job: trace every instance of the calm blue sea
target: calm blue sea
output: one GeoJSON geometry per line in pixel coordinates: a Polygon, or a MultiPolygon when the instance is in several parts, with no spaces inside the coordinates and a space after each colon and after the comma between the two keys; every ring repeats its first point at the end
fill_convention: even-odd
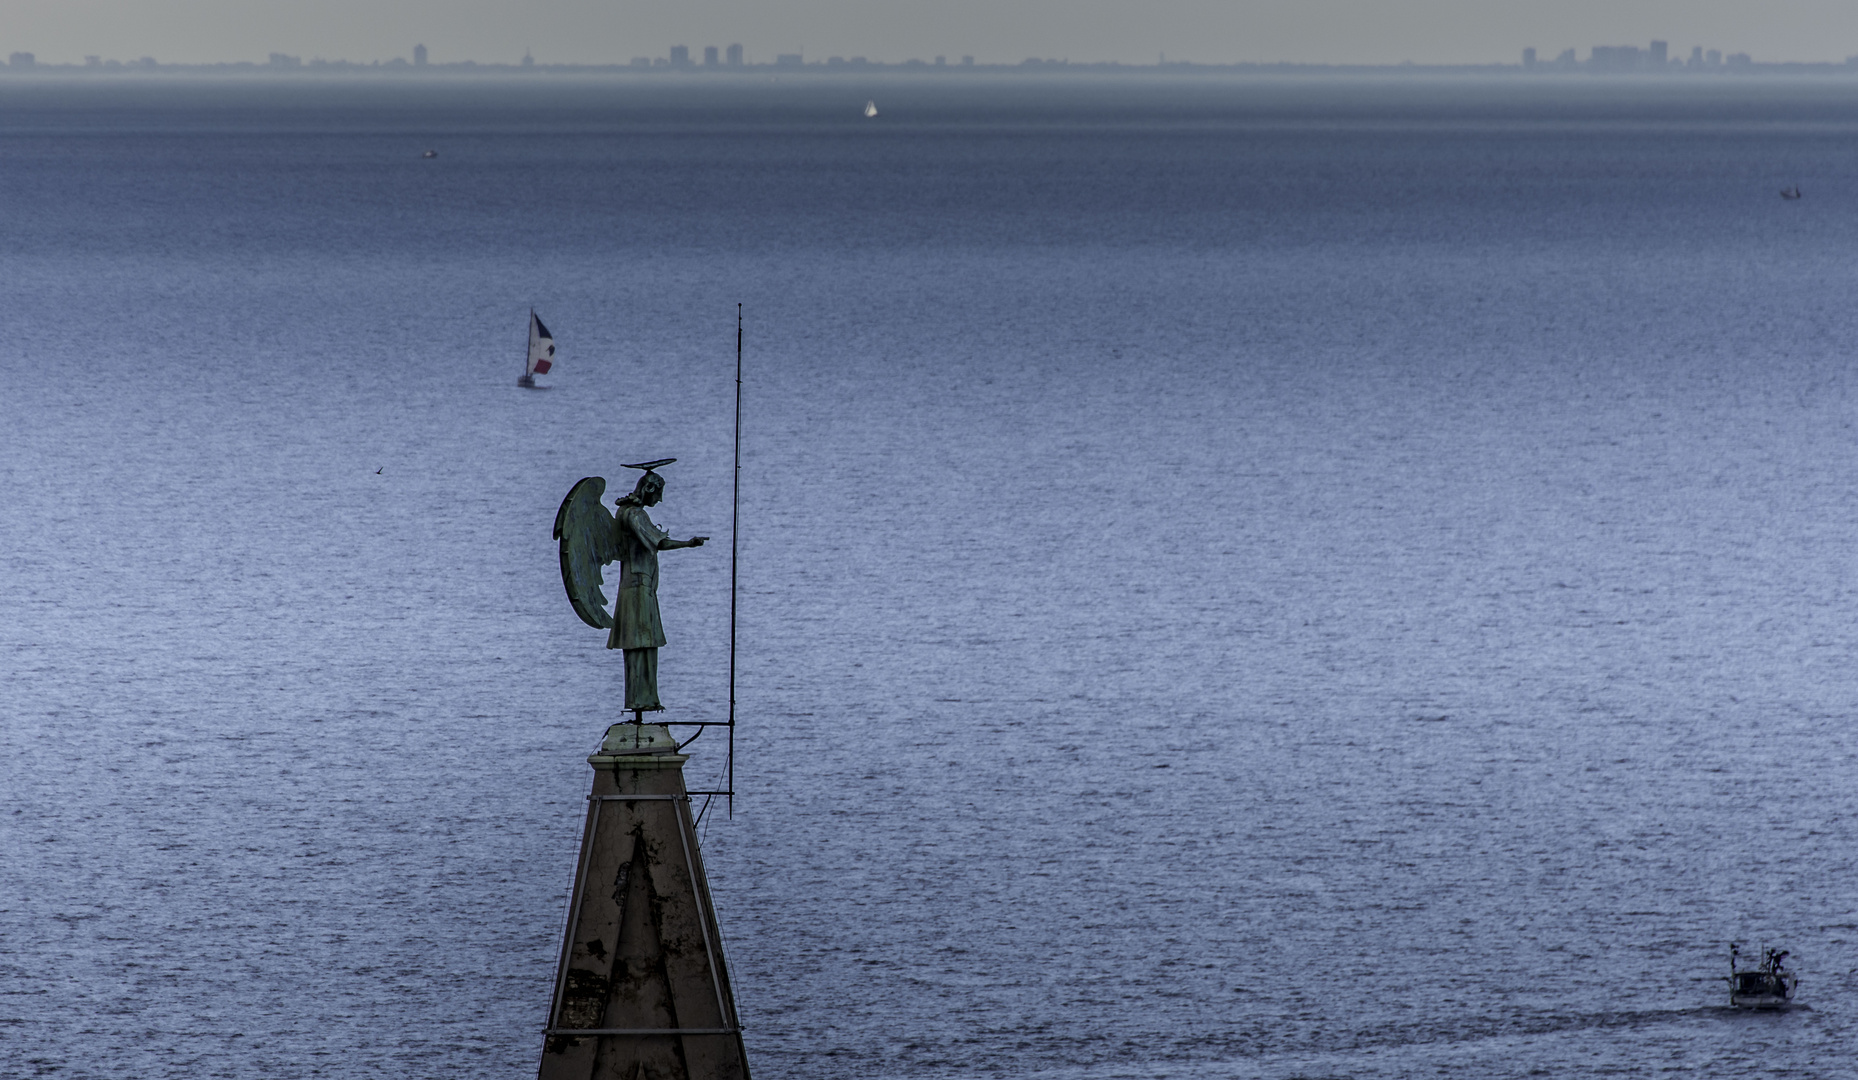
{"type": "MultiPolygon", "coordinates": [[[[710,808],[703,839],[758,1077],[1320,1078],[1858,1074],[1858,79],[771,77],[479,80],[3,80],[0,93],[0,1077],[519,1078],[533,1075],[595,743],[619,713],[621,666],[564,600],[548,529],[574,480],[673,455],[660,521],[677,534],[729,535],[735,306],[746,325],[739,717],[734,815],[710,808]],[[1770,1016],[1725,1009],[1728,942],[1790,948],[1807,1008],[1770,1016]],[[555,332],[560,360],[543,393],[516,388],[531,306],[555,332]]],[[[727,709],[728,545],[664,556],[662,688],[674,719],[719,719],[727,709]]],[[[720,775],[725,743],[713,732],[691,747],[694,786],[720,775]]]]}

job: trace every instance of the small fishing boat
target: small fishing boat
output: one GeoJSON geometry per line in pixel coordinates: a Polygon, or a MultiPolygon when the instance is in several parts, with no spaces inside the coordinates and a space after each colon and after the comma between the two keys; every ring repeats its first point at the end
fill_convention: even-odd
{"type": "Polygon", "coordinates": [[[438,156],[438,152],[434,149],[426,149],[421,156],[425,159],[433,159],[438,156]]]}
{"type": "Polygon", "coordinates": [[[533,379],[536,374],[545,374],[550,370],[555,352],[555,345],[551,334],[531,309],[530,318],[527,359],[524,372],[518,381],[518,386],[526,388],[539,388],[533,379]]]}
{"type": "Polygon", "coordinates": [[[1795,185],[1789,188],[1783,188],[1780,192],[1782,198],[1788,200],[1796,200],[1801,198],[1802,194],[1798,186],[1795,185]]]}
{"type": "Polygon", "coordinates": [[[1731,944],[1731,1005],[1736,1008],[1769,1010],[1788,1008],[1799,979],[1794,974],[1783,969],[1783,962],[1790,953],[1769,948],[1763,950],[1763,958],[1759,966],[1751,969],[1739,968],[1739,945],[1731,944]]]}

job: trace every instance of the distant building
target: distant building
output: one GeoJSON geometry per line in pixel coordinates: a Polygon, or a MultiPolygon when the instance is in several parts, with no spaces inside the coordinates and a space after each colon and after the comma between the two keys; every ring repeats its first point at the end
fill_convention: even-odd
{"type": "Polygon", "coordinates": [[[1668,42],[1653,39],[1650,43],[1649,52],[1649,66],[1654,70],[1664,70],[1668,65],[1668,42]]]}
{"type": "Polygon", "coordinates": [[[934,66],[941,67],[946,66],[946,57],[942,55],[938,55],[934,57],[934,66]]]}
{"type": "Polygon", "coordinates": [[[1637,46],[1595,46],[1591,49],[1589,64],[1594,71],[1612,73],[1637,71],[1641,66],[1641,52],[1637,46]]]}
{"type": "Polygon", "coordinates": [[[428,52],[426,47],[422,44],[416,44],[413,50],[413,64],[416,66],[426,66],[428,62],[428,52]]]}
{"type": "Polygon", "coordinates": [[[1535,68],[1537,61],[1537,52],[1535,48],[1530,47],[1523,50],[1523,68],[1531,70],[1535,68]]]}
{"type": "Polygon", "coordinates": [[[1572,70],[1577,67],[1576,50],[1571,47],[1560,52],[1553,63],[1557,69],[1572,70]]]}
{"type": "Polygon", "coordinates": [[[274,68],[289,68],[300,67],[302,63],[300,57],[274,52],[269,54],[267,65],[274,68]]]}
{"type": "Polygon", "coordinates": [[[1721,66],[1722,62],[1722,54],[1720,50],[1713,49],[1706,51],[1705,58],[1705,65],[1712,68],[1721,66]]]}
{"type": "Polygon", "coordinates": [[[648,57],[635,57],[630,59],[630,66],[634,67],[647,68],[652,67],[652,60],[648,57]]]}
{"type": "Polygon", "coordinates": [[[777,54],[775,64],[778,67],[799,67],[803,65],[803,54],[777,54]]]}
{"type": "Polygon", "coordinates": [[[84,59],[86,67],[99,67],[103,64],[100,56],[90,55],[86,55],[84,59]]]}
{"type": "Polygon", "coordinates": [[[961,59],[961,64],[964,66],[973,66],[975,61],[973,56],[969,55],[964,55],[961,59]]]}
{"type": "Polygon", "coordinates": [[[678,45],[670,47],[669,61],[671,66],[681,68],[691,67],[691,64],[688,47],[683,45],[678,45]]]}
{"type": "Polygon", "coordinates": [[[1724,58],[1724,66],[1735,68],[1748,67],[1752,65],[1752,57],[1747,53],[1734,53],[1724,58]]]}
{"type": "Polygon", "coordinates": [[[726,51],[726,61],[728,67],[740,67],[744,66],[743,46],[739,44],[731,44],[726,51]]]}
{"type": "Polygon", "coordinates": [[[720,66],[719,55],[719,49],[714,46],[706,46],[703,50],[703,66],[707,68],[714,68],[720,66]]]}
{"type": "Polygon", "coordinates": [[[15,52],[10,54],[8,61],[9,66],[19,68],[33,68],[36,62],[35,54],[28,52],[15,52]]]}
{"type": "Polygon", "coordinates": [[[527,49],[520,63],[522,67],[531,67],[535,66],[535,60],[527,49]]]}
{"type": "Polygon", "coordinates": [[[1704,66],[1703,51],[1702,46],[1693,46],[1693,48],[1688,62],[1688,66],[1693,69],[1699,69],[1704,66]]]}

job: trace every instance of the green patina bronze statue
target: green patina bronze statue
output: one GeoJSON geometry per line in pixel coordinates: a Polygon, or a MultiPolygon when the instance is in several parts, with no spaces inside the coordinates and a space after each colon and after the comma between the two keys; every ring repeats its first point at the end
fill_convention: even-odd
{"type": "Polygon", "coordinates": [[[657,650],[666,643],[657,600],[658,566],[657,551],[702,546],[708,537],[673,540],[648,517],[647,508],[660,503],[666,481],[654,469],[675,462],[672,458],[623,466],[644,471],[631,494],[618,499],[611,515],[599,502],[607,485],[603,477],[587,477],[576,483],[562,503],[554,525],[564,585],[574,610],[589,626],[610,630],[607,647],[625,651],[625,708],[639,721],[643,712],[663,710],[657,691],[657,650]],[[609,616],[601,567],[618,560],[622,565],[617,600],[609,616]]]}

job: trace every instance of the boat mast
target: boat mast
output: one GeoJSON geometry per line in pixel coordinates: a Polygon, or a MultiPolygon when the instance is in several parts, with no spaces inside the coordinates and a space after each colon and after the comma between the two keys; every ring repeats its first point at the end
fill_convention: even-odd
{"type": "Polygon", "coordinates": [[[730,634],[729,657],[729,692],[728,721],[729,743],[726,757],[729,816],[733,816],[733,755],[736,715],[737,613],[738,582],[741,403],[743,335],[742,305],[738,302],[738,311],[734,432],[734,461],[732,499],[730,634]]]}

